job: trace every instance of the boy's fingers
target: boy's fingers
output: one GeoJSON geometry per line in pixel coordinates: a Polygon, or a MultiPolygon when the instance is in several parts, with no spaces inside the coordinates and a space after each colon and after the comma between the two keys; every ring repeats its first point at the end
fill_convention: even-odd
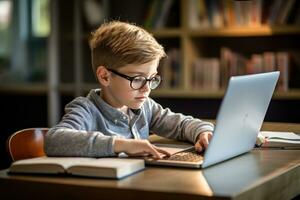
{"type": "Polygon", "coordinates": [[[197,152],[201,152],[203,149],[201,143],[200,145],[200,141],[198,141],[195,145],[195,149],[197,152]]]}
{"type": "Polygon", "coordinates": [[[153,156],[153,157],[158,159],[162,158],[162,157],[158,151],[154,148],[154,146],[149,143],[148,148],[149,152],[147,152],[153,156]]]}
{"type": "Polygon", "coordinates": [[[206,149],[208,146],[209,142],[208,135],[205,135],[202,140],[203,145],[206,149]]]}
{"type": "Polygon", "coordinates": [[[171,155],[168,151],[162,149],[155,146],[153,146],[158,152],[164,154],[168,156],[172,156],[171,155]]]}
{"type": "Polygon", "coordinates": [[[201,137],[200,140],[201,145],[205,148],[207,148],[209,144],[210,139],[212,138],[212,134],[206,133],[208,134],[204,134],[199,137],[201,137]]]}
{"type": "Polygon", "coordinates": [[[212,136],[212,134],[208,134],[208,136],[209,142],[211,140],[212,136]]]}

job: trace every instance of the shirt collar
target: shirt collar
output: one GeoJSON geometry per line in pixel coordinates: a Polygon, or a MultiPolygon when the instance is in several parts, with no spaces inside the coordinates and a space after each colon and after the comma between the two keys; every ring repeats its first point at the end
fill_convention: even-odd
{"type": "MultiPolygon", "coordinates": [[[[104,116],[112,121],[119,120],[127,120],[127,119],[128,116],[123,113],[110,105],[103,100],[100,95],[101,91],[101,89],[92,89],[86,97],[92,100],[104,116]],[[126,118],[124,118],[125,116],[126,118]]],[[[131,110],[135,115],[139,115],[141,113],[141,109],[131,109],[131,110]]]]}

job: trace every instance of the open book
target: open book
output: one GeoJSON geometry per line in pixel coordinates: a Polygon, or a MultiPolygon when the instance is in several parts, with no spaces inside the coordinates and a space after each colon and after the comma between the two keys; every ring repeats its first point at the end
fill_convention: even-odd
{"type": "Polygon", "coordinates": [[[300,150],[300,136],[292,132],[281,132],[265,131],[261,131],[258,136],[257,144],[262,147],[272,147],[291,148],[299,148],[300,150]]]}
{"type": "Polygon", "coordinates": [[[144,160],[140,159],[133,159],[111,158],[91,158],[69,157],[41,157],[37,158],[27,159],[17,161],[12,164],[9,169],[9,173],[27,173],[50,174],[68,174],[80,176],[84,176],[106,178],[115,178],[119,179],[128,176],[145,168],[144,160]]]}

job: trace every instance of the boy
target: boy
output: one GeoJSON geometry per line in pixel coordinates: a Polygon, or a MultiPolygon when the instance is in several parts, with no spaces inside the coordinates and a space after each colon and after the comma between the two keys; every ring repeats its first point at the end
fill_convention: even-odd
{"type": "Polygon", "coordinates": [[[201,151],[206,148],[212,135],[213,124],[172,112],[168,109],[164,109],[149,97],[151,90],[159,86],[161,78],[157,73],[157,69],[160,59],[166,55],[162,46],[145,30],[134,25],[117,21],[102,24],[91,36],[90,42],[93,70],[101,89],[91,90],[87,97],[78,97],[65,107],[66,113],[59,124],[49,130],[45,139],[45,151],[48,156],[71,156],[98,157],[115,156],[119,153],[124,152],[130,156],[141,156],[150,155],[156,158],[162,158],[163,154],[170,155],[161,149],[152,145],[147,139],[150,131],[164,137],[181,140],[185,140],[194,143],[197,151],[201,151]]]}

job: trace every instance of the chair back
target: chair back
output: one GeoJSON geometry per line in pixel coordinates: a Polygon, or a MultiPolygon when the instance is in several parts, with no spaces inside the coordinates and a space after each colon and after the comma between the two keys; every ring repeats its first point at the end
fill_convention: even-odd
{"type": "Polygon", "coordinates": [[[45,156],[44,147],[44,137],[46,133],[47,133],[49,129],[47,128],[27,128],[29,129],[24,129],[16,132],[11,135],[7,140],[6,146],[9,154],[13,162],[14,161],[30,158],[45,156]]]}

